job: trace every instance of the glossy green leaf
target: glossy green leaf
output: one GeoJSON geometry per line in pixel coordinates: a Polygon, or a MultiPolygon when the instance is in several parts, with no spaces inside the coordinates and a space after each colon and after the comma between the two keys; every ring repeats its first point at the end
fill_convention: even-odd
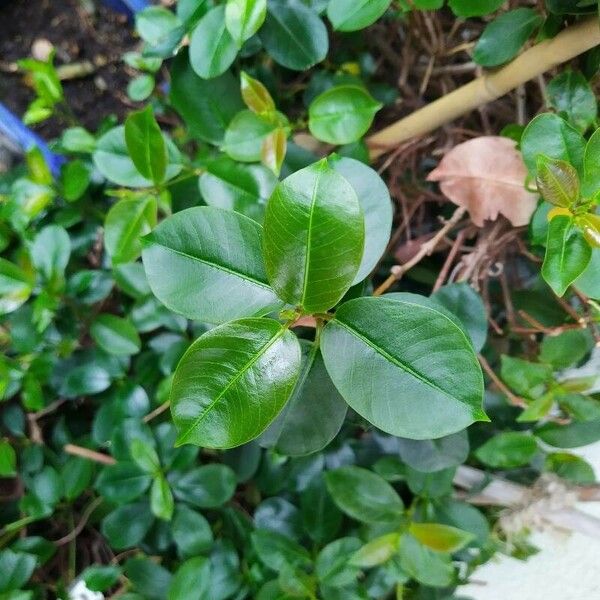
{"type": "MultiPolygon", "coordinates": [[[[93,156],[95,166],[106,179],[121,186],[140,188],[152,186],[152,181],[144,177],[137,169],[128,153],[125,138],[125,126],[119,126],[108,131],[98,140],[93,156]]],[[[178,175],[182,168],[182,158],[174,143],[167,138],[165,140],[168,156],[168,164],[165,178],[170,179],[178,175]]]]}
{"type": "Polygon", "coordinates": [[[91,176],[90,169],[87,163],[80,160],[74,160],[63,166],[61,173],[62,195],[69,203],[77,200],[82,197],[90,184],[91,176]]]}
{"type": "Polygon", "coordinates": [[[545,335],[540,347],[539,360],[545,363],[549,363],[558,369],[564,369],[580,361],[593,347],[594,343],[592,337],[587,329],[581,330],[568,330],[556,335],[545,335]]]}
{"type": "Polygon", "coordinates": [[[275,117],[271,115],[267,116],[257,114],[250,110],[245,110],[238,113],[230,123],[225,134],[223,150],[232,159],[243,162],[256,162],[261,161],[263,145],[267,137],[278,128],[278,123],[287,124],[287,119],[280,113],[276,113],[275,117]]]}
{"type": "Polygon", "coordinates": [[[340,31],[354,31],[362,29],[372,24],[383,15],[390,5],[392,0],[331,0],[327,7],[327,15],[332,24],[334,29],[340,31]]]}
{"type": "Polygon", "coordinates": [[[125,575],[134,587],[145,600],[165,600],[172,580],[172,575],[167,569],[144,555],[128,559],[124,566],[125,575]]]}
{"type": "Polygon", "coordinates": [[[269,168],[275,175],[279,176],[287,150],[287,141],[288,131],[286,127],[278,127],[270,133],[264,138],[261,148],[261,160],[262,164],[269,168]]]}
{"type": "Polygon", "coordinates": [[[483,463],[489,466],[497,468],[512,468],[526,465],[531,460],[538,450],[536,441],[534,437],[524,434],[516,432],[505,432],[495,436],[486,442],[475,451],[476,458],[483,463]]]}
{"type": "Polygon", "coordinates": [[[210,563],[208,559],[204,557],[193,557],[181,564],[175,573],[169,587],[167,598],[169,600],[204,600],[202,592],[210,578],[210,563]]]}
{"type": "Polygon", "coordinates": [[[81,573],[81,577],[89,590],[99,592],[104,591],[113,586],[118,580],[122,570],[117,565],[104,565],[102,566],[92,566],[88,567],[81,573]]]}
{"type": "Polygon", "coordinates": [[[572,219],[566,216],[556,216],[550,222],[549,226],[546,253],[542,267],[542,274],[545,280],[558,296],[563,296],[567,289],[585,270],[591,259],[592,249],[580,231],[573,226],[572,219]]]}
{"type": "Polygon", "coordinates": [[[361,542],[358,538],[352,537],[342,537],[332,542],[323,548],[318,554],[315,566],[318,579],[321,584],[335,588],[342,588],[351,584],[355,581],[359,574],[359,567],[352,565],[350,561],[351,557],[358,551],[361,546],[361,542]]]}
{"type": "Polygon", "coordinates": [[[216,508],[221,506],[231,499],[235,491],[236,485],[236,475],[230,467],[220,464],[209,464],[191,470],[174,483],[174,494],[179,499],[200,508],[216,508]]]}
{"type": "Polygon", "coordinates": [[[350,466],[327,472],[325,476],[327,487],[334,501],[341,510],[354,519],[367,523],[388,522],[396,522],[401,518],[404,509],[403,502],[391,485],[378,475],[360,467],[350,466]]]}
{"type": "Polygon", "coordinates": [[[143,177],[150,180],[155,184],[161,183],[165,178],[168,161],[167,147],[160,129],[153,114],[152,109],[149,105],[143,110],[129,114],[125,122],[124,130],[126,143],[128,152],[136,168],[143,177]]]}
{"type": "Polygon", "coordinates": [[[402,536],[400,543],[400,565],[403,571],[419,582],[429,587],[447,587],[452,583],[454,576],[454,570],[449,556],[433,551],[422,544],[411,535],[407,534],[402,536]]]}
{"type": "Polygon", "coordinates": [[[471,344],[462,329],[433,303],[429,306],[404,300],[383,298],[361,298],[349,301],[339,308],[334,319],[327,324],[322,336],[322,351],[327,369],[335,385],[352,408],[383,431],[411,439],[428,439],[441,437],[463,429],[474,421],[487,419],[482,409],[483,380],[480,368],[471,344]]]}
{"type": "Polygon", "coordinates": [[[303,4],[298,2],[289,3],[284,0],[269,0],[268,4],[266,21],[260,31],[260,38],[269,55],[279,64],[287,68],[300,71],[306,70],[325,59],[329,47],[327,29],[323,22],[315,11],[303,4]]]}
{"type": "Polygon", "coordinates": [[[584,195],[591,196],[596,193],[600,188],[600,129],[597,129],[590,137],[585,147],[583,161],[583,170],[584,174],[582,186],[582,191],[584,195]]]}
{"type": "Polygon", "coordinates": [[[277,180],[271,171],[260,165],[247,165],[238,163],[226,157],[222,157],[208,164],[206,172],[199,179],[200,190],[205,201],[208,205],[241,213],[253,219],[258,222],[262,222],[265,205],[277,184],[277,180]]]}
{"type": "Polygon", "coordinates": [[[590,85],[584,76],[579,72],[568,69],[551,80],[546,89],[549,105],[558,112],[566,115],[571,124],[583,132],[594,123],[598,113],[596,97],[590,85]]]}
{"type": "Polygon", "coordinates": [[[6,314],[17,310],[21,305],[27,301],[32,291],[33,283],[31,276],[12,262],[0,257],[0,315],[6,314]]]}
{"type": "Polygon", "coordinates": [[[143,471],[135,464],[131,462],[120,461],[117,464],[105,467],[96,480],[95,487],[107,501],[117,504],[124,504],[133,500],[141,496],[149,487],[151,482],[151,478],[147,473],[143,471]]]}
{"type": "Polygon", "coordinates": [[[371,125],[375,115],[382,105],[373,98],[365,88],[355,85],[344,85],[331,88],[321,94],[310,103],[309,110],[309,130],[319,140],[333,144],[348,144],[358,140],[367,132],[371,125]]]}
{"type": "Polygon", "coordinates": [[[307,550],[289,538],[283,535],[273,531],[262,529],[258,529],[251,534],[252,544],[260,560],[269,568],[277,572],[282,568],[284,564],[297,565],[305,565],[310,564],[310,559],[307,550]]]}
{"type": "Polygon", "coordinates": [[[328,158],[329,165],[349,182],[356,194],[363,213],[365,230],[364,251],[360,266],[353,282],[354,285],[365,279],[378,263],[386,248],[391,234],[393,212],[391,199],[387,186],[375,170],[355,159],[333,155],[328,158]]]}
{"type": "Polygon", "coordinates": [[[371,568],[385,563],[397,553],[399,546],[400,534],[395,532],[389,533],[371,540],[354,553],[350,560],[350,565],[366,568],[371,568]]]}
{"type": "Polygon", "coordinates": [[[103,534],[114,549],[118,550],[136,546],[144,537],[149,530],[152,524],[154,519],[148,505],[144,503],[124,505],[114,510],[103,520],[101,529],[103,534]]]}
{"type": "Polygon", "coordinates": [[[151,234],[144,239],[143,262],[150,287],[158,299],[170,309],[189,318],[218,323],[245,316],[266,314],[281,305],[268,283],[261,254],[262,229],[255,221],[236,213],[211,207],[195,207],[180,212],[163,221],[151,234]],[[227,289],[227,294],[223,296],[223,289],[227,289]]]}
{"type": "Polygon", "coordinates": [[[265,216],[265,233],[263,245],[267,273],[272,286],[281,298],[288,303],[299,306],[306,312],[317,312],[329,309],[339,301],[348,289],[356,276],[362,258],[364,237],[364,224],[359,202],[354,191],[348,182],[331,168],[325,159],[295,173],[277,186],[267,205],[265,216]]]}
{"type": "Polygon", "coordinates": [[[150,46],[149,53],[163,57],[167,57],[171,55],[182,37],[184,32],[184,28],[182,23],[174,13],[166,8],[159,6],[150,6],[136,13],[135,19],[136,23],[136,29],[142,39],[150,46]]]}
{"type": "Polygon", "coordinates": [[[152,513],[158,518],[168,522],[172,519],[174,508],[174,499],[168,482],[162,474],[158,474],[153,480],[150,492],[150,504],[152,513]]]}
{"type": "Polygon", "coordinates": [[[478,64],[487,67],[494,67],[502,64],[514,58],[528,39],[542,23],[543,19],[538,12],[530,8],[519,8],[502,14],[487,25],[477,43],[474,50],[473,57],[478,64]]]}
{"type": "Polygon", "coordinates": [[[520,395],[532,398],[540,396],[545,390],[548,383],[552,380],[553,370],[551,366],[546,364],[530,362],[516,357],[501,355],[501,376],[505,383],[514,391],[520,395]]]}
{"type": "Polygon", "coordinates": [[[600,215],[589,213],[576,216],[575,221],[576,226],[582,231],[585,239],[592,248],[600,248],[600,215]]]}
{"type": "Polygon", "coordinates": [[[225,11],[225,21],[228,32],[239,47],[259,30],[265,20],[267,8],[267,0],[227,0],[225,11]]]}
{"type": "Polygon", "coordinates": [[[80,396],[97,394],[105,390],[110,386],[111,380],[109,372],[104,368],[93,363],[89,363],[73,368],[67,372],[61,384],[60,393],[68,398],[74,398],[80,396]]]}
{"type": "Polygon", "coordinates": [[[477,17],[486,15],[496,11],[503,5],[505,0],[449,0],[449,5],[455,15],[462,18],[477,17]]]}
{"type": "Polygon", "coordinates": [[[466,531],[447,525],[435,523],[420,523],[414,522],[410,524],[408,531],[422,544],[435,551],[451,553],[458,551],[475,539],[474,535],[466,531]]]}
{"type": "Polygon", "coordinates": [[[528,125],[523,133],[521,141],[521,149],[525,163],[530,173],[535,176],[537,167],[537,157],[542,154],[550,158],[562,160],[571,164],[580,173],[582,168],[585,141],[579,132],[559,116],[551,113],[544,113],[534,118],[528,125]]]}
{"type": "Polygon", "coordinates": [[[150,196],[141,198],[127,198],[119,201],[113,205],[107,214],[104,226],[104,243],[107,251],[111,257],[113,264],[118,264],[133,261],[140,256],[142,249],[141,237],[151,232],[156,225],[157,215],[157,202],[155,198],[150,196]]]}
{"type": "Polygon", "coordinates": [[[172,530],[173,538],[177,547],[179,555],[183,558],[190,558],[209,551],[213,542],[213,535],[209,523],[203,515],[182,504],[176,507],[172,525],[172,530]]]}
{"type": "Polygon", "coordinates": [[[537,172],[536,181],[538,190],[544,199],[552,204],[562,207],[571,207],[579,198],[579,178],[576,169],[564,160],[552,159],[542,154],[537,156],[537,172]]]}
{"type": "Polygon", "coordinates": [[[61,478],[63,489],[63,495],[68,501],[72,501],[79,497],[90,485],[94,470],[94,466],[91,461],[76,457],[71,457],[65,464],[61,473],[61,478]]]}
{"type": "Polygon", "coordinates": [[[575,455],[562,452],[557,453],[552,453],[547,455],[544,465],[544,469],[551,472],[568,481],[578,485],[590,485],[596,483],[596,479],[593,467],[583,459],[575,455]]]}
{"type": "Polygon", "coordinates": [[[586,295],[594,299],[600,299],[600,249],[593,249],[591,260],[583,273],[577,278],[573,284],[579,290],[586,295]]]}
{"type": "Polygon", "coordinates": [[[438,471],[462,464],[467,459],[469,452],[469,443],[466,431],[461,432],[433,440],[414,440],[399,438],[399,453],[404,463],[419,471],[429,473],[438,471]]]}
{"type": "MultiPolygon", "coordinates": [[[[36,558],[34,555],[22,552],[14,552],[9,549],[3,549],[0,553],[0,593],[20,589],[30,578],[36,566],[36,558]]],[[[12,597],[8,594],[7,598],[12,597]]]]}
{"type": "Polygon", "coordinates": [[[600,440],[600,420],[595,421],[575,422],[567,424],[560,424],[552,422],[545,424],[535,431],[535,435],[548,445],[558,448],[575,448],[585,446],[596,442],[600,440]]]}
{"type": "Polygon", "coordinates": [[[0,477],[13,477],[16,473],[16,454],[14,449],[8,441],[4,440],[0,440],[0,477]]]}
{"type": "Polygon", "coordinates": [[[304,528],[311,539],[318,543],[324,543],[332,540],[342,524],[342,514],[332,500],[321,477],[303,491],[300,498],[302,520],[304,528]]]}
{"type": "Polygon", "coordinates": [[[40,230],[34,240],[30,250],[32,261],[36,269],[41,272],[44,278],[48,281],[63,276],[71,254],[71,244],[69,236],[67,232],[63,227],[56,225],[49,225],[40,230]]]}
{"type": "Polygon", "coordinates": [[[215,144],[220,144],[224,137],[227,127],[236,114],[244,108],[238,82],[230,72],[226,72],[219,76],[208,81],[198,76],[191,67],[187,49],[182,49],[175,58],[170,69],[171,82],[170,89],[170,102],[184,120],[189,134],[202,140],[215,144]]]}
{"type": "Polygon", "coordinates": [[[222,75],[231,65],[237,56],[238,49],[236,43],[230,34],[226,26],[225,15],[225,6],[220,5],[211,9],[201,18],[191,34],[189,52],[190,63],[194,71],[202,78],[209,79],[222,75]]]}
{"type": "Polygon", "coordinates": [[[149,74],[143,74],[136,77],[130,81],[127,87],[127,94],[132,101],[136,102],[141,102],[147,99],[153,92],[155,85],[155,78],[149,74]]]}
{"type": "Polygon", "coordinates": [[[317,347],[301,339],[302,349],[302,367],[298,381],[290,399],[281,412],[259,439],[260,444],[265,447],[274,448],[280,455],[299,456],[317,452],[329,444],[339,431],[343,423],[347,410],[347,406],[328,376],[322,357],[317,347]],[[314,415],[319,415],[317,420],[314,415]]]}
{"type": "Polygon", "coordinates": [[[244,319],[215,328],[202,336],[191,346],[181,360],[174,377],[171,393],[171,410],[178,433],[178,444],[191,443],[205,447],[220,448],[235,447],[257,437],[277,415],[289,398],[299,374],[301,355],[299,343],[294,335],[275,321],[267,319],[244,319]]]}
{"type": "Polygon", "coordinates": [[[129,320],[109,314],[102,314],[94,320],[90,327],[90,334],[99,346],[109,354],[120,356],[125,356],[135,354],[141,349],[141,341],[135,328],[129,320]]]}

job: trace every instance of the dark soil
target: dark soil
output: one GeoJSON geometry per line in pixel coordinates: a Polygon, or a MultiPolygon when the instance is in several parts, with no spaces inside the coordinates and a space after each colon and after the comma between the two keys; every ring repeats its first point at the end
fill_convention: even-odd
{"type": "MultiPolygon", "coordinates": [[[[95,3],[95,13],[91,15],[86,13],[79,0],[0,0],[0,101],[21,117],[34,95],[22,73],[16,70],[16,60],[31,56],[32,46],[36,40],[44,39],[50,41],[56,48],[55,65],[73,64],[88,60],[93,66],[93,73],[63,82],[67,100],[79,122],[93,131],[104,117],[114,113],[120,120],[132,105],[124,93],[131,76],[121,59],[124,52],[135,48],[137,42],[132,35],[132,28],[126,17],[102,6],[100,2],[95,3]]],[[[66,124],[56,117],[34,127],[46,140],[56,137],[66,124]]]]}

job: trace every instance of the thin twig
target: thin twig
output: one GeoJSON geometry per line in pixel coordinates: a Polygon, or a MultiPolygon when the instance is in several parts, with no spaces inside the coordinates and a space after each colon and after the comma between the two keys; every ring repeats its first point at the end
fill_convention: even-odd
{"type": "Polygon", "coordinates": [[[55,546],[61,546],[67,544],[72,541],[82,532],[94,510],[103,502],[103,497],[97,497],[85,510],[80,521],[74,529],[68,534],[58,540],[54,541],[55,546]]]}
{"type": "Polygon", "coordinates": [[[170,403],[169,399],[149,413],[143,417],[143,423],[147,423],[164,412],[169,409],[170,403]]]}
{"type": "Polygon", "coordinates": [[[110,465],[114,465],[117,461],[111,456],[72,444],[67,444],[62,448],[66,453],[90,460],[101,464],[110,465]]]}
{"type": "Polygon", "coordinates": [[[479,354],[478,357],[480,363],[487,374],[493,382],[506,397],[512,405],[525,409],[528,406],[526,401],[512,393],[511,391],[501,380],[495,373],[483,355],[479,354]]]}

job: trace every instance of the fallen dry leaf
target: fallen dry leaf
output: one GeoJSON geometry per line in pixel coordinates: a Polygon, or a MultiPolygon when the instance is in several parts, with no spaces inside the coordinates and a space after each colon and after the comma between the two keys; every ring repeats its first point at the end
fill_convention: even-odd
{"type": "Polygon", "coordinates": [[[538,195],[524,189],[527,170],[515,142],[507,138],[495,136],[481,136],[458,145],[445,155],[438,167],[429,174],[428,181],[440,181],[441,191],[455,204],[466,207],[474,223],[478,226],[483,226],[485,220],[496,220],[499,214],[503,215],[515,226],[527,225],[536,207],[538,195]]]}

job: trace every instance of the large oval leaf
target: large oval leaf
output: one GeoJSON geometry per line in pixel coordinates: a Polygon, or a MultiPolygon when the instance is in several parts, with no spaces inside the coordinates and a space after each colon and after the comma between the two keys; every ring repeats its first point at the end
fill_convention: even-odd
{"type": "Polygon", "coordinates": [[[392,0],[331,0],[328,5],[327,10],[327,15],[334,28],[339,31],[354,31],[362,29],[372,24],[384,14],[392,0]]]}
{"type": "Polygon", "coordinates": [[[329,47],[327,30],[323,22],[315,11],[299,2],[289,3],[285,0],[270,0],[268,4],[267,17],[259,35],[269,55],[279,64],[290,69],[302,71],[308,69],[325,59],[329,47]]]}
{"type": "MultiPolygon", "coordinates": [[[[118,185],[137,188],[149,187],[153,185],[152,181],[142,176],[135,166],[128,153],[125,138],[125,126],[118,126],[108,131],[97,141],[96,148],[93,154],[93,160],[96,167],[105,178],[118,185]]],[[[182,158],[177,148],[169,138],[165,138],[169,163],[166,169],[166,179],[170,179],[178,175],[182,168],[182,158]]]]}
{"type": "Polygon", "coordinates": [[[170,69],[171,82],[170,93],[171,104],[183,118],[187,126],[188,133],[205,141],[215,144],[221,144],[228,125],[235,115],[244,108],[238,82],[230,72],[226,72],[219,76],[208,81],[198,76],[191,67],[187,50],[183,48],[175,58],[170,69]]]}
{"type": "Polygon", "coordinates": [[[173,419],[178,431],[177,445],[189,443],[212,448],[231,448],[247,442],[261,434],[286,403],[297,380],[301,364],[301,352],[299,343],[295,335],[275,321],[267,319],[243,319],[216,328],[203,335],[190,347],[181,360],[175,373],[170,398],[173,419]]]}
{"type": "Polygon", "coordinates": [[[282,305],[268,285],[261,254],[261,237],[262,229],[259,224],[240,214],[212,207],[194,207],[175,214],[162,222],[153,232],[144,238],[143,262],[150,287],[159,300],[170,309],[189,318],[215,323],[219,323],[240,317],[266,314],[282,305]]]}
{"type": "Polygon", "coordinates": [[[230,34],[239,47],[257,32],[265,20],[266,14],[267,0],[228,0],[225,10],[225,16],[226,26],[230,34]]]}
{"type": "Polygon", "coordinates": [[[483,377],[471,344],[463,330],[433,303],[429,306],[404,300],[381,298],[359,298],[343,304],[323,331],[321,347],[327,369],[335,385],[352,408],[377,427],[391,434],[412,439],[434,439],[462,430],[476,420],[488,420],[481,406],[483,394],[483,377]]]}
{"type": "Polygon", "coordinates": [[[328,159],[331,167],[345,178],[353,188],[357,196],[363,212],[365,232],[364,251],[360,266],[353,282],[355,284],[365,279],[375,267],[383,254],[388,244],[391,232],[393,213],[392,203],[387,186],[375,170],[356,159],[333,155],[328,159]]]}
{"type": "Polygon", "coordinates": [[[223,74],[234,61],[238,51],[237,46],[226,27],[225,20],[225,6],[217,6],[204,15],[200,20],[191,34],[189,54],[191,66],[200,77],[207,79],[213,78],[223,74]]]}
{"type": "Polygon", "coordinates": [[[349,183],[329,166],[327,160],[323,160],[293,174],[278,185],[268,203],[265,215],[264,255],[269,280],[281,298],[287,302],[302,307],[305,312],[320,312],[329,309],[340,300],[355,278],[362,258],[364,239],[364,222],[357,196],[349,183]]]}
{"type": "Polygon", "coordinates": [[[347,144],[357,141],[369,130],[376,112],[382,107],[363,87],[355,85],[342,85],[327,90],[314,99],[309,108],[309,130],[318,139],[333,144],[347,144]]]}
{"type": "Polygon", "coordinates": [[[262,446],[275,448],[278,453],[290,456],[300,456],[317,452],[329,444],[339,431],[343,423],[348,407],[327,374],[322,357],[317,347],[301,339],[303,356],[301,373],[291,398],[277,418],[263,434],[259,441],[262,446]]]}

